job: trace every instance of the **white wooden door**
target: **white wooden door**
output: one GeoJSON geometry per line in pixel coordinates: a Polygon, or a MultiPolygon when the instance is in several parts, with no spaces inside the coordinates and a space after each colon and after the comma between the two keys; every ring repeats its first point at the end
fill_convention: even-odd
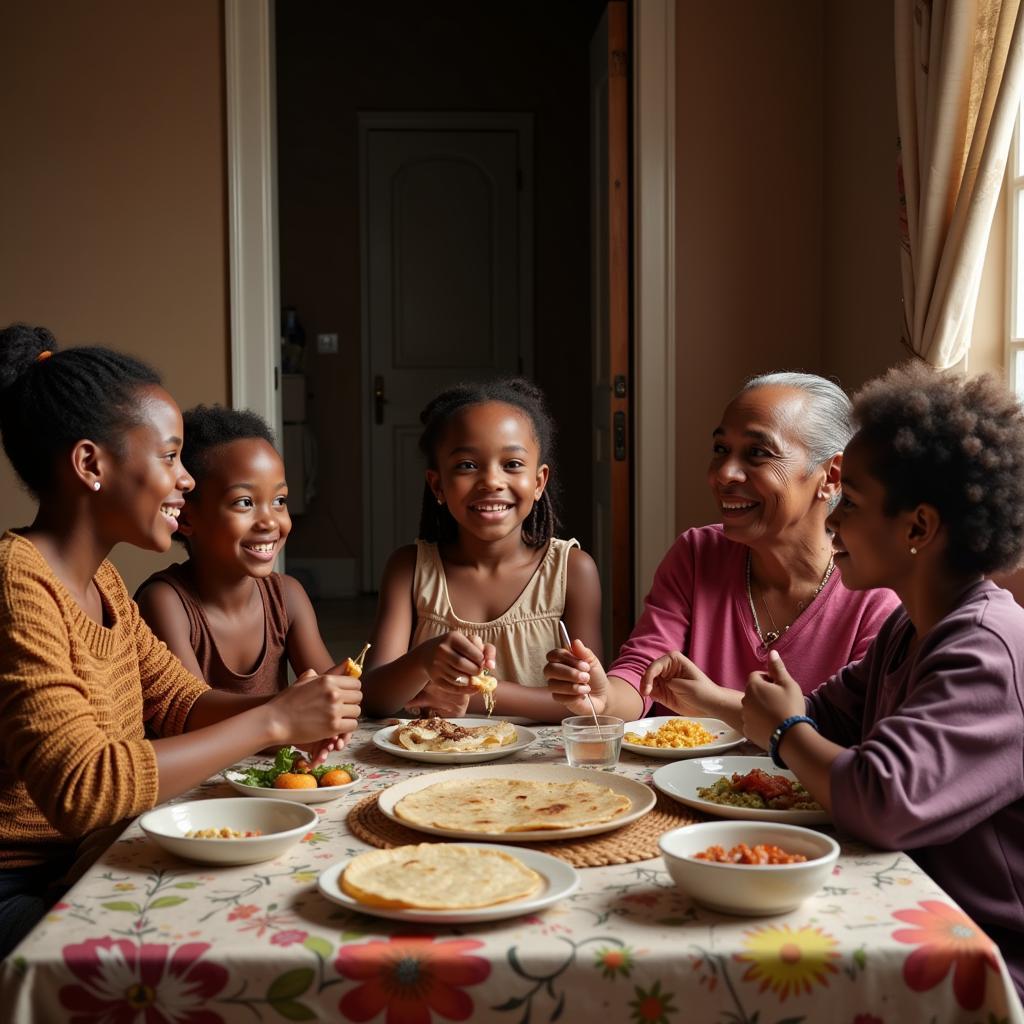
{"type": "Polygon", "coordinates": [[[364,558],[364,588],[377,589],[387,556],[399,545],[411,543],[417,534],[425,468],[417,447],[422,407],[437,393],[456,382],[532,371],[532,205],[530,201],[530,122],[525,115],[405,115],[366,115],[361,118],[364,381],[364,536],[368,536],[368,558],[364,558]]]}

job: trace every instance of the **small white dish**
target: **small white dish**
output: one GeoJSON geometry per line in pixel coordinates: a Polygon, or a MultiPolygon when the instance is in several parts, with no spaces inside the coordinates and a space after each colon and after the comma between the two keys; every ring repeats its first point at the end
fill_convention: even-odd
{"type": "Polygon", "coordinates": [[[676,760],[693,758],[726,751],[746,742],[743,734],[732,728],[722,721],[714,718],[699,718],[681,715],[652,717],[626,723],[624,732],[643,735],[656,730],[673,719],[683,719],[695,722],[702,726],[716,737],[713,742],[699,746],[687,748],[653,747],[640,744],[624,739],[622,745],[623,749],[651,758],[676,760]]]}
{"type": "Polygon", "coordinates": [[[744,916],[766,916],[788,913],[820,889],[830,875],[840,851],[838,844],[830,837],[802,827],[777,823],[744,821],[716,821],[683,826],[662,835],[659,844],[668,870],[676,884],[696,902],[715,911],[744,916]],[[775,844],[787,853],[803,855],[809,859],[800,863],[769,865],[748,865],[726,864],[696,859],[693,855],[717,844],[728,851],[741,842],[747,845],[775,844]]]}
{"type": "Polygon", "coordinates": [[[379,917],[407,922],[438,924],[471,924],[506,919],[542,910],[572,894],[580,885],[579,873],[569,864],[553,856],[536,851],[498,844],[479,843],[482,848],[497,850],[519,859],[522,863],[542,875],[545,885],[539,894],[486,907],[458,910],[431,910],[416,908],[389,908],[364,905],[343,891],[340,886],[340,876],[349,861],[334,864],[324,870],[318,878],[318,890],[328,899],[352,910],[379,917]]]}
{"type": "Polygon", "coordinates": [[[302,804],[315,804],[328,802],[342,796],[360,781],[358,773],[350,783],[338,786],[321,787],[291,790],[249,785],[239,780],[245,777],[235,769],[229,768],[222,772],[223,779],[238,793],[249,797],[277,799],[302,804]]]}
{"type": "MultiPolygon", "coordinates": [[[[380,749],[395,756],[414,761],[441,764],[466,764],[486,762],[500,759],[523,750],[537,739],[537,734],[531,730],[520,725],[514,725],[517,736],[514,742],[505,746],[473,751],[420,751],[410,750],[392,741],[395,731],[413,720],[401,720],[397,725],[383,727],[372,734],[372,743],[380,749]]],[[[477,727],[486,723],[486,719],[468,717],[451,719],[452,724],[467,727],[477,727]]]]}
{"type": "Polygon", "coordinates": [[[261,862],[279,857],[302,838],[318,820],[316,812],[310,808],[291,802],[274,799],[249,800],[240,798],[223,798],[188,801],[160,806],[142,815],[139,820],[141,830],[163,849],[185,859],[208,864],[241,865],[261,862]],[[244,838],[188,838],[188,831],[228,828],[238,832],[259,831],[261,835],[244,838]]]}
{"type": "Polygon", "coordinates": [[[653,772],[652,783],[657,789],[681,803],[714,816],[734,819],[777,822],[798,825],[824,824],[831,820],[825,810],[783,810],[725,805],[703,799],[698,794],[698,789],[712,786],[723,776],[728,777],[735,773],[744,774],[757,767],[772,775],[782,775],[796,782],[793,772],[776,768],[766,756],[725,756],[696,758],[667,764],[653,772]]]}
{"type": "Polygon", "coordinates": [[[503,843],[554,841],[585,836],[617,829],[639,818],[655,806],[657,795],[646,785],[616,773],[556,765],[504,765],[458,768],[424,774],[396,783],[378,795],[378,807],[384,815],[399,824],[417,831],[449,838],[477,841],[497,840],[503,843]],[[443,829],[425,825],[416,825],[398,816],[393,808],[405,796],[441,782],[489,778],[512,778],[543,782],[560,782],[585,781],[609,788],[628,797],[631,805],[623,814],[604,822],[562,829],[487,833],[443,829]]]}

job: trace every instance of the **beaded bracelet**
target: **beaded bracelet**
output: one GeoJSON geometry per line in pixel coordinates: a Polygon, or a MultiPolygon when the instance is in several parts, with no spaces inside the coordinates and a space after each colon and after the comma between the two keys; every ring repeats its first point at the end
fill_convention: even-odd
{"type": "Polygon", "coordinates": [[[795,715],[787,718],[780,723],[771,734],[769,745],[769,754],[773,763],[780,769],[787,769],[787,765],[780,756],[778,748],[782,738],[789,729],[798,723],[807,723],[817,731],[818,727],[816,722],[811,718],[805,715],[795,715]]]}

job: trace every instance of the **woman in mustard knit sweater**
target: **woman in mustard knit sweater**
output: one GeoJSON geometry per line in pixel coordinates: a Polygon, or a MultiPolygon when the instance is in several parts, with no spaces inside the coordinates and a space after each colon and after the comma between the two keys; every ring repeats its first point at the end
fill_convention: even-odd
{"type": "Polygon", "coordinates": [[[192,787],[236,760],[269,746],[290,742],[330,749],[330,740],[355,728],[361,697],[358,680],[349,677],[313,676],[269,699],[214,691],[187,671],[146,626],[115,568],[106,559],[114,545],[121,542],[156,551],[168,551],[184,495],[193,485],[179,458],[183,432],[181,413],[150,367],[101,347],[61,350],[47,330],[16,325],[0,331],[0,428],[4,449],[20,478],[39,503],[32,525],[0,536],[0,958],[13,948],[60,894],[60,883],[75,860],[80,842],[96,830],[112,826],[192,787]]]}

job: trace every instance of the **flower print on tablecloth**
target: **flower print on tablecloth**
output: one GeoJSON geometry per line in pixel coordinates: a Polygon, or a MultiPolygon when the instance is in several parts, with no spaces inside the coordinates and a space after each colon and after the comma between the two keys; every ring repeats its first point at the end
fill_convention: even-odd
{"type": "Polygon", "coordinates": [[[187,943],[177,947],[105,937],[65,946],[62,951],[65,964],[79,983],[61,986],[59,996],[61,1005],[72,1013],[75,1024],[106,1024],[111,1021],[133,1021],[140,1018],[153,1024],[222,1024],[222,1017],[206,1008],[209,1000],[218,995],[228,982],[228,972],[224,967],[202,957],[211,948],[209,943],[187,943]]]}
{"type": "Polygon", "coordinates": [[[471,955],[469,951],[484,947],[481,941],[456,939],[437,941],[431,936],[397,935],[387,939],[341,946],[335,961],[335,968],[343,977],[362,983],[344,993],[338,1006],[344,1018],[358,1022],[369,1021],[387,1008],[386,1024],[431,1024],[434,1013],[443,1020],[466,1021],[474,1015],[474,1001],[464,988],[485,981],[491,972],[491,964],[482,957],[471,955]]]}
{"type": "Polygon", "coordinates": [[[733,955],[738,962],[750,964],[742,976],[743,981],[760,982],[759,993],[769,989],[778,994],[780,1001],[785,1001],[790,994],[811,993],[815,983],[827,987],[829,982],[828,975],[839,973],[835,961],[840,959],[837,940],[821,928],[807,926],[793,930],[789,925],[776,926],[756,927],[746,932],[742,945],[744,952],[733,955]]]}
{"type": "Polygon", "coordinates": [[[953,972],[953,991],[958,1004],[966,1010],[978,1010],[983,1004],[989,967],[998,975],[999,970],[996,949],[990,938],[963,912],[939,901],[926,900],[918,902],[921,909],[916,908],[892,912],[894,917],[913,926],[895,931],[892,937],[897,941],[919,946],[907,958],[903,967],[903,978],[910,989],[916,992],[928,991],[943,981],[952,968],[953,972]]]}
{"type": "Polygon", "coordinates": [[[629,1002],[631,1019],[634,1024],[669,1024],[669,1015],[677,1013],[677,1008],[673,1003],[674,993],[662,992],[660,982],[656,979],[650,989],[645,989],[640,986],[635,987],[635,998],[629,1002]]]}

